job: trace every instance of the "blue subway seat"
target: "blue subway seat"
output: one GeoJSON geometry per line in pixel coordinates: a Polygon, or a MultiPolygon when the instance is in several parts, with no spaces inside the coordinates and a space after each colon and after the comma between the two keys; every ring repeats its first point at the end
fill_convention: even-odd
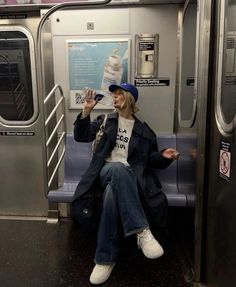
{"type": "MultiPolygon", "coordinates": [[[[64,182],[63,186],[55,190],[50,190],[48,194],[48,199],[50,202],[67,203],[71,203],[77,185],[81,177],[88,167],[92,156],[91,145],[90,143],[79,143],[75,141],[72,134],[67,134],[66,139],[65,168],[65,175],[64,182]]],[[[167,197],[169,206],[183,207],[188,206],[194,206],[195,202],[195,196],[194,185],[187,182],[182,183],[184,184],[177,183],[177,166],[178,162],[174,161],[167,169],[159,171],[159,176],[163,187],[163,191],[167,197]]],[[[176,136],[173,134],[161,134],[157,136],[158,145],[160,150],[169,147],[176,148],[176,136]]],[[[186,161],[184,165],[188,165],[192,163],[186,161]]]]}

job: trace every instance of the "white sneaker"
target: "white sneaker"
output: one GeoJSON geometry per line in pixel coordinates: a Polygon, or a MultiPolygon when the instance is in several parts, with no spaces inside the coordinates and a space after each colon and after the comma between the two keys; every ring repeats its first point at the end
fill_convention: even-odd
{"type": "Polygon", "coordinates": [[[115,265],[116,264],[104,265],[96,264],[90,276],[90,283],[96,285],[98,285],[104,283],[109,277],[115,265]]]}
{"type": "Polygon", "coordinates": [[[137,239],[138,247],[141,248],[144,254],[147,258],[154,259],[159,257],[163,255],[164,252],[163,249],[156,239],[153,236],[150,230],[151,229],[145,229],[141,232],[137,233],[137,239]]]}

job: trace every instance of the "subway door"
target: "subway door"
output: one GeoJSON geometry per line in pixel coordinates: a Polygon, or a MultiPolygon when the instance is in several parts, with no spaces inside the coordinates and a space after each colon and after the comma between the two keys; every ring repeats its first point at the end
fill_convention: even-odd
{"type": "Polygon", "coordinates": [[[188,2],[188,3],[179,14],[178,21],[180,56],[179,68],[178,95],[178,111],[175,122],[176,142],[177,149],[180,153],[180,157],[177,163],[178,170],[177,175],[178,192],[184,200],[182,200],[180,206],[184,208],[184,219],[178,227],[182,235],[181,240],[187,264],[184,270],[186,280],[191,281],[193,277],[192,267],[193,263],[193,238],[194,215],[196,176],[196,158],[197,140],[196,117],[196,98],[194,93],[195,75],[195,64],[196,36],[197,14],[197,4],[188,2]]]}
{"type": "Polygon", "coordinates": [[[208,175],[209,183],[209,187],[207,214],[206,275],[206,286],[213,286],[222,287],[236,286],[236,183],[236,17],[236,0],[229,1],[217,1],[216,13],[215,17],[216,31],[214,62],[214,80],[213,78],[214,90],[212,93],[212,98],[211,125],[212,129],[209,135],[209,171],[208,175]]]}
{"type": "Polygon", "coordinates": [[[203,235],[204,237],[204,193],[205,157],[206,147],[207,113],[208,78],[210,43],[210,31],[212,7],[212,1],[186,1],[180,19],[181,34],[180,55],[180,69],[178,93],[178,112],[175,129],[177,136],[177,148],[180,152],[181,156],[178,162],[178,191],[186,196],[185,211],[188,212],[186,223],[183,227],[183,236],[185,241],[186,251],[190,264],[190,268],[193,272],[187,270],[188,280],[201,281],[203,274],[202,256],[204,256],[203,235]]]}
{"type": "Polygon", "coordinates": [[[45,190],[44,175],[45,156],[44,147],[44,132],[42,116],[40,112],[37,95],[37,85],[36,76],[34,39],[30,31],[36,32],[37,25],[40,17],[36,18],[22,20],[21,26],[16,20],[2,20],[0,31],[0,138],[0,168],[1,172],[0,181],[0,215],[8,216],[12,215],[19,216],[42,216],[47,214],[47,210],[48,204],[44,194],[45,190]]]}

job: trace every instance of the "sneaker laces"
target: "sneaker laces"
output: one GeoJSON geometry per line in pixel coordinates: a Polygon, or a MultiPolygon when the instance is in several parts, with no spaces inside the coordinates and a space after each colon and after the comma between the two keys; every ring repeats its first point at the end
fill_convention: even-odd
{"type": "Polygon", "coordinates": [[[96,269],[104,270],[105,269],[109,269],[111,267],[115,265],[113,264],[109,264],[105,265],[101,264],[96,264],[96,269]]]}
{"type": "Polygon", "coordinates": [[[152,240],[153,238],[153,236],[150,230],[148,229],[144,229],[144,230],[138,233],[137,234],[137,241],[138,249],[140,249],[141,248],[140,243],[142,239],[146,241],[147,242],[152,240]]]}

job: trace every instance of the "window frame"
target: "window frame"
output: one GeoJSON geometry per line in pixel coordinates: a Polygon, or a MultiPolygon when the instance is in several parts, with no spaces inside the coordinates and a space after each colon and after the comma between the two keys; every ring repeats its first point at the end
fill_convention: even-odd
{"type": "Polygon", "coordinates": [[[179,50],[180,48],[179,67],[179,77],[178,98],[178,120],[180,127],[187,128],[192,128],[194,125],[196,117],[197,109],[197,87],[198,83],[197,79],[198,71],[198,60],[199,56],[197,46],[197,44],[199,40],[199,13],[197,10],[196,15],[196,37],[195,42],[196,40],[195,57],[194,78],[194,82],[192,98],[192,109],[191,116],[187,119],[183,119],[182,114],[182,94],[183,86],[182,88],[183,80],[183,71],[182,73],[183,67],[183,57],[184,59],[183,51],[183,47],[184,29],[185,19],[187,11],[188,11],[189,3],[188,4],[182,12],[181,14],[180,23],[180,44],[179,50]]]}
{"type": "Polygon", "coordinates": [[[226,28],[227,18],[227,13],[228,1],[221,1],[220,6],[220,17],[219,30],[218,35],[219,33],[218,44],[217,74],[216,78],[217,82],[216,84],[215,101],[215,117],[218,129],[223,136],[230,136],[236,128],[236,113],[233,118],[230,122],[227,123],[224,118],[224,112],[222,109],[222,93],[223,71],[223,67],[225,58],[224,54],[226,46],[227,34],[226,28]]]}
{"type": "Polygon", "coordinates": [[[20,32],[24,34],[28,40],[29,44],[29,49],[30,65],[31,75],[32,87],[33,113],[31,118],[25,121],[15,120],[8,120],[4,119],[0,114],[0,123],[4,126],[9,127],[16,126],[14,127],[21,126],[28,126],[32,124],[37,118],[38,114],[38,97],[36,79],[36,66],[35,55],[34,40],[32,35],[29,30],[24,27],[19,26],[15,25],[16,26],[1,26],[0,28],[0,32],[8,31],[9,32],[20,32]]]}

